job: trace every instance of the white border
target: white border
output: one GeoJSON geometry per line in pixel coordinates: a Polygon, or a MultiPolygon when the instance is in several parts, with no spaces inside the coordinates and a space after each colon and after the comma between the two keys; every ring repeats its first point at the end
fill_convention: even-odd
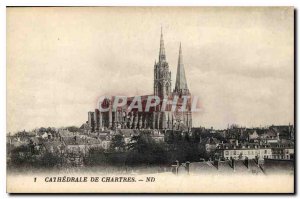
{"type": "Polygon", "coordinates": [[[90,0],[74,0],[70,1],[66,0],[43,0],[45,1],[37,0],[22,0],[24,1],[16,0],[4,0],[7,6],[291,6],[296,4],[297,0],[287,1],[280,0],[264,1],[254,0],[250,1],[232,0],[221,1],[217,0],[204,1],[188,0],[185,1],[181,0],[167,0],[163,1],[159,0],[153,0],[149,1],[141,0],[112,0],[108,1],[90,0]]]}

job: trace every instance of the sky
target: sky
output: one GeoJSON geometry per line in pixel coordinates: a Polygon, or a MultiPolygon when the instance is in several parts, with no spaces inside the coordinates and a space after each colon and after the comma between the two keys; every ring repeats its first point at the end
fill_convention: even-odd
{"type": "Polygon", "coordinates": [[[153,93],[153,71],[155,60],[158,60],[160,32],[163,27],[166,58],[172,73],[172,85],[174,89],[180,41],[182,46],[183,60],[188,86],[192,95],[199,96],[203,111],[193,114],[193,126],[213,127],[217,129],[227,128],[228,124],[238,124],[242,126],[253,127],[265,126],[275,124],[280,125],[294,123],[294,13],[292,8],[286,7],[259,8],[189,7],[129,7],[125,8],[115,7],[35,7],[19,7],[17,8],[7,8],[7,132],[13,132],[41,127],[81,126],[87,119],[87,112],[95,110],[98,97],[105,95],[148,95],[153,93]]]}

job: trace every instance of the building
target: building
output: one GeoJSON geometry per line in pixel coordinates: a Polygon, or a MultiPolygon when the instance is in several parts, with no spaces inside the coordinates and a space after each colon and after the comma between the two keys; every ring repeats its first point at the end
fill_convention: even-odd
{"type": "Polygon", "coordinates": [[[214,174],[230,176],[236,175],[241,176],[239,175],[243,174],[243,176],[256,175],[254,176],[260,175],[279,174],[283,174],[294,175],[294,160],[285,160],[265,159],[263,163],[256,160],[252,159],[237,160],[231,159],[233,160],[226,160],[222,161],[218,160],[212,161],[196,162],[188,163],[190,162],[182,163],[176,162],[176,164],[172,165],[172,173],[179,175],[189,174],[196,175],[216,175],[214,174]]]}
{"type": "MultiPolygon", "coordinates": [[[[254,160],[249,159],[241,160],[237,160],[231,159],[233,160],[226,160],[222,161],[218,160],[212,161],[197,162],[193,162],[189,164],[187,164],[188,168],[188,173],[189,173],[193,175],[212,175],[216,174],[221,175],[242,175],[240,174],[247,175],[264,175],[264,171],[260,165],[262,165],[260,163],[254,160]]],[[[180,174],[180,170],[178,170],[178,174],[180,174]]]]}
{"type": "Polygon", "coordinates": [[[95,130],[95,124],[98,122],[95,122],[94,117],[94,115],[97,115],[95,113],[90,111],[89,113],[88,111],[88,124],[92,132],[93,131],[95,130]]]}
{"type": "Polygon", "coordinates": [[[257,134],[256,130],[251,131],[253,132],[249,132],[249,142],[250,140],[253,141],[257,141],[259,139],[259,135],[257,134]]]}
{"type": "Polygon", "coordinates": [[[267,144],[263,145],[260,145],[256,143],[238,144],[238,142],[235,144],[226,143],[224,144],[220,144],[216,149],[220,158],[223,159],[228,160],[233,159],[237,160],[250,159],[261,159],[268,158],[272,156],[272,150],[271,146],[267,144]]]}
{"type": "Polygon", "coordinates": [[[238,144],[238,141],[235,145],[233,144],[227,143],[223,144],[219,144],[216,149],[217,151],[217,156],[218,156],[222,159],[257,159],[263,160],[266,159],[273,159],[290,160],[294,159],[294,143],[291,141],[286,141],[285,143],[281,141],[282,142],[274,143],[261,143],[263,144],[255,143],[248,143],[238,144]]]}
{"type": "Polygon", "coordinates": [[[61,154],[64,147],[61,145],[63,145],[62,142],[58,141],[53,141],[49,142],[43,142],[43,146],[45,151],[49,153],[52,153],[61,154]]]}
{"type": "Polygon", "coordinates": [[[201,141],[200,144],[204,146],[205,147],[205,151],[208,153],[215,151],[220,142],[220,141],[215,138],[211,137],[207,138],[206,138],[201,141]]]}
{"type": "Polygon", "coordinates": [[[88,151],[86,140],[76,136],[72,137],[64,137],[62,141],[66,149],[66,152],[69,153],[81,153],[86,154],[88,151]]]}
{"type": "Polygon", "coordinates": [[[292,141],[288,141],[284,143],[283,142],[277,143],[271,143],[272,155],[270,158],[271,159],[287,160],[291,160],[294,159],[294,143],[292,141]]]}
{"type": "Polygon", "coordinates": [[[174,90],[172,92],[171,73],[166,57],[163,35],[161,32],[158,62],[155,61],[154,70],[153,95],[138,96],[138,98],[141,102],[142,106],[142,110],[136,108],[128,111],[129,106],[137,97],[130,97],[125,105],[118,107],[113,110],[112,106],[113,96],[111,99],[105,98],[99,105],[109,110],[107,111],[100,111],[100,108],[88,113],[88,124],[91,131],[100,131],[106,129],[172,129],[176,130],[181,129],[186,129],[190,130],[192,126],[191,101],[191,94],[188,88],[183,61],[181,44],[180,43],[179,51],[177,71],[175,86],[174,90]],[[160,103],[153,107],[151,107],[149,111],[145,111],[146,102],[149,96],[156,96],[160,98],[160,103]],[[177,99],[175,110],[171,110],[172,102],[177,99]],[[163,108],[163,101],[168,101],[167,108],[163,108]],[[181,110],[180,108],[185,104],[186,110],[181,110]]]}

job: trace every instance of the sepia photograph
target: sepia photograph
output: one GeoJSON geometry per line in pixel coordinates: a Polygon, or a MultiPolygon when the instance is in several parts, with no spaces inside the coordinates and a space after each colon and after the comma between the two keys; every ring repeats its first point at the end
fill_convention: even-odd
{"type": "Polygon", "coordinates": [[[112,7],[6,7],[6,183],[7,193],[227,193],[295,193],[295,112],[294,19],[295,7],[112,7]]]}

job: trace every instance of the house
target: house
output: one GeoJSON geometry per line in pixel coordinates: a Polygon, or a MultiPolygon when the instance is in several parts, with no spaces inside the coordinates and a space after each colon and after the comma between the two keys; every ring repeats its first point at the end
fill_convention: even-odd
{"type": "Polygon", "coordinates": [[[183,168],[179,163],[178,166],[178,170],[177,170],[179,175],[182,174],[188,173],[194,175],[205,175],[220,174],[229,175],[227,174],[234,175],[264,175],[264,172],[262,168],[258,162],[254,160],[244,159],[246,160],[236,160],[232,159],[234,160],[226,160],[222,161],[218,160],[214,161],[196,162],[188,163],[190,164],[185,164],[185,171],[183,168]]]}
{"type": "Polygon", "coordinates": [[[112,131],[106,130],[105,131],[101,131],[97,133],[97,137],[101,140],[111,140],[113,133],[112,131]]]}
{"type": "Polygon", "coordinates": [[[42,149],[44,141],[44,139],[40,137],[33,137],[30,139],[31,143],[32,144],[33,144],[35,152],[36,151],[40,151],[42,149]]]}
{"type": "Polygon", "coordinates": [[[294,125],[288,124],[290,125],[273,125],[268,128],[273,129],[276,131],[280,132],[280,139],[294,139],[294,125]]]}
{"type": "Polygon", "coordinates": [[[45,139],[48,138],[48,134],[49,133],[45,132],[40,136],[45,139]]]}
{"type": "Polygon", "coordinates": [[[205,147],[205,151],[208,153],[215,151],[220,142],[218,139],[211,137],[203,139],[200,143],[200,145],[204,145],[205,147]]]}
{"type": "Polygon", "coordinates": [[[80,153],[78,152],[85,154],[89,151],[88,150],[86,143],[86,140],[78,137],[76,136],[72,137],[64,137],[62,140],[62,141],[66,148],[66,152],[69,153],[80,153]]]}
{"type": "Polygon", "coordinates": [[[88,148],[88,149],[95,148],[100,148],[104,145],[102,145],[102,141],[100,139],[96,138],[87,137],[86,140],[86,144],[88,148]]]}
{"type": "Polygon", "coordinates": [[[220,130],[219,133],[224,139],[226,136],[226,130],[220,130]]]}
{"type": "Polygon", "coordinates": [[[224,144],[220,144],[217,148],[216,150],[219,157],[226,160],[233,159],[237,160],[242,159],[257,159],[257,158],[261,160],[265,158],[268,158],[272,156],[272,150],[269,144],[260,145],[256,143],[252,143],[240,144],[236,143],[235,145],[226,143],[224,144]]]}
{"type": "Polygon", "coordinates": [[[30,139],[26,137],[16,136],[10,136],[8,139],[8,143],[9,143],[11,147],[19,147],[23,145],[28,145],[30,140],[30,139]]]}
{"type": "Polygon", "coordinates": [[[123,136],[125,144],[126,144],[130,143],[133,136],[135,136],[139,135],[139,132],[133,129],[117,129],[117,133],[121,134],[123,136]]]}
{"type": "Polygon", "coordinates": [[[289,160],[290,159],[294,159],[294,143],[291,141],[284,141],[286,142],[272,143],[271,145],[272,153],[272,157],[271,155],[270,159],[285,159],[289,160]]]}
{"type": "Polygon", "coordinates": [[[70,132],[69,130],[65,129],[59,129],[58,131],[59,137],[71,137],[79,135],[77,134],[79,133],[70,132]]]}
{"type": "Polygon", "coordinates": [[[273,128],[271,128],[266,130],[263,132],[264,133],[260,135],[260,139],[265,143],[275,143],[279,142],[280,138],[279,140],[279,134],[280,134],[278,130],[273,128]]]}
{"type": "Polygon", "coordinates": [[[153,139],[157,142],[164,142],[164,137],[165,137],[163,133],[160,132],[162,131],[155,129],[154,130],[150,130],[150,134],[153,139]]]}
{"type": "Polygon", "coordinates": [[[148,134],[157,142],[164,142],[164,137],[165,137],[163,133],[162,134],[160,130],[152,129],[143,129],[139,130],[133,129],[118,129],[117,132],[118,133],[122,135],[123,135],[125,143],[126,144],[130,143],[132,139],[133,136],[137,136],[141,134],[148,134]]]}
{"type": "Polygon", "coordinates": [[[41,145],[43,146],[45,151],[49,153],[54,153],[59,154],[63,152],[64,152],[64,147],[62,142],[56,141],[52,141],[50,142],[45,142],[41,145]]]}
{"type": "Polygon", "coordinates": [[[252,130],[254,131],[250,131],[249,134],[249,141],[252,140],[253,141],[257,141],[259,139],[259,135],[258,135],[256,130],[252,130]]]}
{"type": "Polygon", "coordinates": [[[108,150],[110,148],[111,144],[111,140],[105,140],[101,141],[101,146],[104,150],[108,150]]]}

